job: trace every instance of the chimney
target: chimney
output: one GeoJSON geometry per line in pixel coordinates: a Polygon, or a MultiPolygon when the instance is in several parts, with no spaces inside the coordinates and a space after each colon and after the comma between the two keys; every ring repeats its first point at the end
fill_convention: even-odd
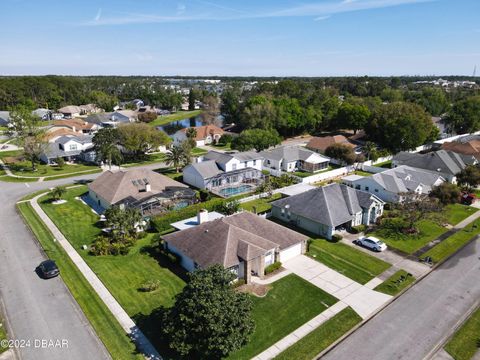
{"type": "Polygon", "coordinates": [[[151,190],[151,186],[148,182],[146,185],[145,183],[145,190],[146,192],[150,192],[151,190]]]}
{"type": "Polygon", "coordinates": [[[208,221],[208,210],[204,209],[202,209],[198,212],[197,217],[197,223],[200,224],[204,223],[208,221]]]}

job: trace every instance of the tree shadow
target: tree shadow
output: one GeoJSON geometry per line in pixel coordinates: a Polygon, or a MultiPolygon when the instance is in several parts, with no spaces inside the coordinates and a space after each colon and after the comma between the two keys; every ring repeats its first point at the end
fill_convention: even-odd
{"type": "Polygon", "coordinates": [[[165,268],[169,270],[184,281],[188,281],[188,273],[178,262],[174,263],[163,253],[161,251],[160,245],[154,244],[143,246],[140,250],[140,254],[146,254],[156,260],[160,267],[165,268]]]}

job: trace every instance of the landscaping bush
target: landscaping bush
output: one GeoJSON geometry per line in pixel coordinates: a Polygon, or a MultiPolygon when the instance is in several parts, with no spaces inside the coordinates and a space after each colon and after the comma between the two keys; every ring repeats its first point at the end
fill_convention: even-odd
{"type": "Polygon", "coordinates": [[[218,141],[218,145],[220,145],[224,146],[232,142],[233,138],[232,135],[226,134],[225,134],[221,136],[221,137],[218,141]]]}
{"type": "Polygon", "coordinates": [[[158,280],[148,280],[140,286],[139,291],[146,292],[151,292],[157,290],[159,287],[161,282],[158,280]]]}
{"type": "Polygon", "coordinates": [[[342,235],[337,234],[333,234],[332,237],[331,242],[338,242],[343,239],[342,235]]]}
{"type": "Polygon", "coordinates": [[[157,118],[157,114],[154,112],[145,112],[143,113],[139,113],[138,116],[138,120],[145,123],[149,123],[153,121],[157,118]]]}
{"type": "Polygon", "coordinates": [[[233,288],[237,288],[245,284],[245,280],[243,279],[239,279],[237,280],[232,284],[233,288]]]}
{"type": "Polygon", "coordinates": [[[351,231],[353,234],[357,234],[363,232],[367,229],[367,226],[366,226],[362,224],[363,225],[353,226],[351,227],[351,231]]]}
{"type": "Polygon", "coordinates": [[[311,251],[310,250],[310,245],[311,245],[313,241],[314,240],[310,238],[307,240],[306,247],[307,252],[311,251]]]}
{"type": "Polygon", "coordinates": [[[199,191],[199,198],[201,202],[203,202],[207,201],[211,199],[211,195],[209,191],[207,190],[202,189],[200,190],[199,191]]]}
{"type": "Polygon", "coordinates": [[[266,276],[268,274],[269,274],[277,270],[281,267],[282,263],[278,261],[266,267],[264,271],[266,276]]]}

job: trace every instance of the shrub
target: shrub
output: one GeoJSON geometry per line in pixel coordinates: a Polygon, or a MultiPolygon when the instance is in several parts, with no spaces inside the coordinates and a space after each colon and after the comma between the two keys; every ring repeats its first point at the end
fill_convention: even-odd
{"type": "Polygon", "coordinates": [[[158,289],[160,285],[160,281],[158,280],[148,280],[140,286],[139,290],[143,292],[150,292],[154,291],[158,289]]]}
{"type": "Polygon", "coordinates": [[[233,138],[232,135],[228,134],[223,134],[219,140],[218,139],[218,144],[223,146],[228,144],[232,142],[233,138]]]}
{"type": "Polygon", "coordinates": [[[142,122],[149,123],[153,121],[157,118],[157,114],[154,112],[146,112],[142,113],[139,113],[138,116],[138,120],[142,122]]]}
{"type": "Polygon", "coordinates": [[[55,160],[55,164],[56,163],[58,168],[62,169],[63,168],[65,164],[65,160],[61,157],[57,157],[55,160]]]}
{"type": "Polygon", "coordinates": [[[179,256],[171,252],[167,252],[167,254],[166,254],[169,261],[173,264],[177,263],[178,261],[179,263],[179,256]]]}
{"type": "Polygon", "coordinates": [[[237,288],[245,284],[245,281],[242,277],[241,279],[238,279],[232,284],[233,288],[237,288]]]}
{"type": "Polygon", "coordinates": [[[306,246],[307,253],[310,249],[310,245],[313,243],[313,239],[309,238],[307,241],[306,246]]]}
{"type": "Polygon", "coordinates": [[[333,242],[337,242],[341,240],[342,240],[343,236],[342,238],[342,235],[338,234],[333,234],[332,237],[331,241],[333,242]]]}
{"type": "Polygon", "coordinates": [[[209,191],[207,190],[202,189],[200,190],[199,191],[199,198],[201,202],[203,202],[207,201],[211,199],[211,195],[209,191]]]}
{"type": "Polygon", "coordinates": [[[264,271],[266,275],[273,272],[277,270],[281,267],[282,263],[278,261],[266,267],[264,271]]]}
{"type": "Polygon", "coordinates": [[[365,231],[367,227],[366,226],[362,224],[363,225],[353,226],[351,227],[351,231],[353,234],[357,234],[365,231]]]}

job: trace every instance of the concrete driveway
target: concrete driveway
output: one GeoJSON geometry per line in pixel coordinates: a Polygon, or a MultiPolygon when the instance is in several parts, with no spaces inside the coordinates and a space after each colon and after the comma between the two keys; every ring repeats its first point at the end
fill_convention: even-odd
{"type": "MultiPolygon", "coordinates": [[[[362,318],[366,318],[370,316],[391,299],[391,296],[371,290],[368,286],[368,284],[362,285],[324,265],[319,262],[304,255],[300,255],[284,263],[283,267],[335,297],[355,310],[362,318]]],[[[372,279],[373,282],[378,283],[377,279],[372,279]]]]}

